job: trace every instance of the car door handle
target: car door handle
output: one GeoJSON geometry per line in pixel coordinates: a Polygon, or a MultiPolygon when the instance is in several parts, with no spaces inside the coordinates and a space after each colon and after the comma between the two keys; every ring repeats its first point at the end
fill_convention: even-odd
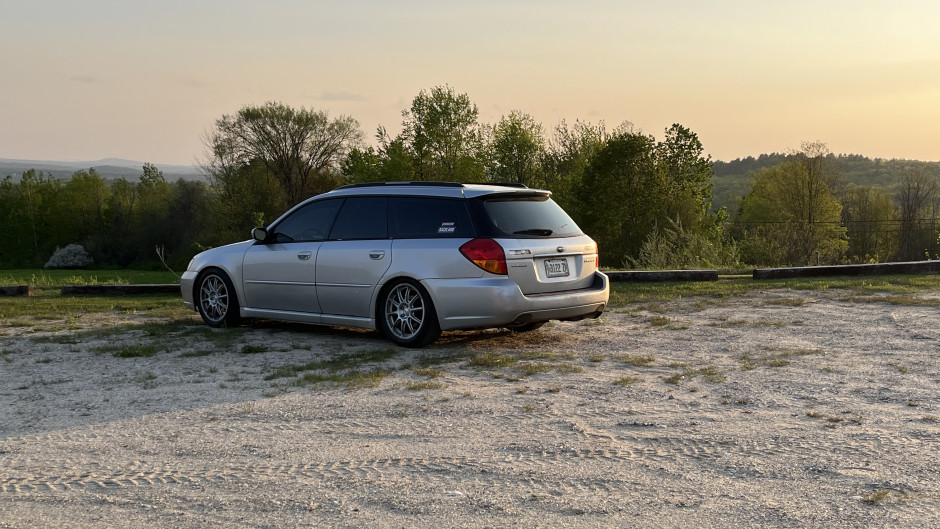
{"type": "Polygon", "coordinates": [[[310,259],[312,255],[312,252],[308,251],[304,251],[306,252],[300,252],[296,255],[299,260],[306,261],[310,259]]]}
{"type": "Polygon", "coordinates": [[[381,250],[374,250],[369,253],[371,259],[375,260],[379,260],[383,259],[386,254],[386,252],[381,250]]]}

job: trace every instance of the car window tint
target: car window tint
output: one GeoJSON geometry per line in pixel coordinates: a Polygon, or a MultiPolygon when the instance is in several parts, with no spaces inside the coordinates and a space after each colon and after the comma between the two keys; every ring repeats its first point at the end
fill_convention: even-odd
{"type": "Polygon", "coordinates": [[[293,242],[325,240],[330,231],[334,219],[343,200],[339,200],[325,200],[312,202],[294,212],[275,227],[273,237],[276,242],[293,242]]]}
{"type": "Polygon", "coordinates": [[[581,230],[565,211],[552,200],[541,198],[509,199],[503,199],[485,200],[484,206],[489,219],[496,228],[504,234],[522,236],[544,236],[559,237],[581,235],[581,230]]]}
{"type": "Polygon", "coordinates": [[[331,240],[374,239],[388,239],[387,202],[386,197],[359,197],[347,199],[339,213],[330,236],[331,240]]]}
{"type": "Polygon", "coordinates": [[[474,237],[474,231],[466,205],[466,200],[457,200],[405,197],[391,198],[393,235],[397,238],[419,238],[474,237]]]}

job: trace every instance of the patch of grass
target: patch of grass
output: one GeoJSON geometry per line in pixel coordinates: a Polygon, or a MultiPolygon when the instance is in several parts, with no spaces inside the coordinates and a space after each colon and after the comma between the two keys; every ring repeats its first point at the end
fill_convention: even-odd
{"type": "Polygon", "coordinates": [[[61,296],[58,290],[50,291],[38,290],[34,296],[25,297],[10,297],[0,304],[0,321],[12,326],[27,327],[35,324],[35,320],[63,320],[74,319],[90,313],[133,313],[156,317],[183,318],[192,316],[194,313],[183,306],[179,294],[163,294],[124,296],[61,296]]]}
{"type": "Polygon", "coordinates": [[[894,367],[897,372],[903,374],[907,374],[910,370],[905,366],[899,363],[895,362],[890,362],[887,364],[893,367],[894,367]]]}
{"type": "Polygon", "coordinates": [[[655,357],[652,355],[641,355],[621,354],[614,357],[622,363],[638,367],[647,367],[652,366],[655,361],[655,357]]]}
{"type": "Polygon", "coordinates": [[[714,383],[720,383],[726,381],[726,374],[715,366],[706,366],[698,368],[692,368],[686,367],[681,371],[663,379],[668,384],[678,385],[683,379],[690,379],[699,376],[707,382],[714,383]]]}
{"type": "Polygon", "coordinates": [[[153,357],[156,353],[156,348],[152,345],[146,345],[138,343],[140,344],[134,345],[122,346],[110,351],[113,356],[120,358],[153,357]]]}
{"type": "Polygon", "coordinates": [[[482,368],[488,368],[507,367],[513,365],[518,360],[514,357],[492,352],[485,352],[476,355],[469,360],[469,365],[482,368]]]}
{"type": "Polygon", "coordinates": [[[804,305],[806,301],[804,298],[791,298],[778,298],[764,301],[761,305],[776,306],[799,307],[804,305]]]}
{"type": "Polygon", "coordinates": [[[257,354],[267,352],[269,348],[262,346],[248,345],[244,345],[239,352],[242,354],[257,354]]]}
{"type": "Polygon", "coordinates": [[[376,387],[380,385],[383,379],[390,375],[388,371],[378,369],[370,371],[353,371],[321,373],[307,373],[293,382],[293,386],[303,386],[307,385],[316,386],[321,384],[325,384],[344,387],[348,390],[376,387]]]}
{"type": "Polygon", "coordinates": [[[632,385],[643,380],[641,377],[631,376],[624,376],[614,381],[613,384],[624,387],[632,385]]]}
{"type": "Polygon", "coordinates": [[[442,383],[437,381],[411,381],[406,384],[406,389],[414,391],[428,390],[435,389],[441,389],[446,386],[442,383]]]}
{"type": "Polygon", "coordinates": [[[551,360],[574,359],[575,355],[571,353],[562,353],[547,351],[528,351],[518,355],[518,358],[524,360],[551,360]]]}
{"type": "Polygon", "coordinates": [[[874,506],[881,505],[890,501],[902,501],[908,498],[907,494],[900,491],[880,488],[863,497],[863,503],[874,506]]]}
{"type": "Polygon", "coordinates": [[[564,374],[569,373],[576,373],[583,372],[583,368],[579,366],[565,363],[520,362],[513,368],[523,376],[529,376],[541,373],[545,373],[553,371],[564,374]]]}
{"type": "Polygon", "coordinates": [[[797,349],[770,347],[762,347],[771,354],[756,356],[751,353],[743,353],[738,357],[742,371],[752,370],[758,367],[762,367],[779,368],[787,366],[791,363],[790,357],[813,355],[821,355],[825,353],[817,349],[797,349]]]}
{"type": "Polygon", "coordinates": [[[660,327],[670,325],[671,321],[669,317],[660,315],[657,315],[650,318],[649,322],[651,325],[660,327]]]}
{"type": "Polygon", "coordinates": [[[548,393],[557,393],[561,391],[561,388],[557,386],[550,386],[544,390],[548,393]]]}
{"type": "MultiPolygon", "coordinates": [[[[832,277],[765,280],[754,280],[749,276],[722,276],[716,281],[644,283],[636,282],[611,282],[610,306],[619,306],[646,303],[661,303],[681,298],[705,297],[715,299],[726,299],[758,291],[777,289],[788,289],[805,291],[839,289],[855,295],[880,295],[886,297],[917,293],[925,290],[940,291],[940,274],[925,275],[895,275],[871,277],[832,277]]],[[[917,304],[927,306],[940,306],[940,300],[924,300],[917,297],[917,304]]],[[[858,301],[869,302],[871,298],[858,301]]]]}
{"type": "Polygon", "coordinates": [[[606,358],[606,356],[601,354],[593,354],[589,355],[588,360],[593,363],[598,363],[603,362],[606,358]]]}
{"type": "Polygon", "coordinates": [[[181,358],[191,358],[208,356],[214,354],[215,351],[211,350],[198,350],[200,351],[195,351],[184,353],[177,355],[181,358]]]}
{"type": "Polygon", "coordinates": [[[429,378],[439,378],[444,376],[445,372],[437,368],[428,367],[424,368],[413,369],[415,374],[429,378]]]}
{"type": "Polygon", "coordinates": [[[0,286],[8,286],[29,284],[39,288],[60,288],[67,285],[131,284],[178,283],[179,279],[176,275],[168,271],[124,270],[66,270],[28,269],[13,269],[0,272],[0,286]]]}

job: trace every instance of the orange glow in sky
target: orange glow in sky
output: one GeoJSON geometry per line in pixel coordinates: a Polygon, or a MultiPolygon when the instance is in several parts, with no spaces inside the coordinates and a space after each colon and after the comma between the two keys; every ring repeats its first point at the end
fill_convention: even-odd
{"type": "Polygon", "coordinates": [[[494,1],[409,0],[399,2],[268,0],[173,0],[132,2],[112,0],[38,0],[34,2],[5,2],[0,21],[0,158],[82,160],[116,157],[159,163],[191,164],[203,155],[202,136],[219,117],[247,105],[275,101],[353,116],[370,139],[379,124],[395,133],[400,129],[401,113],[420,90],[447,84],[479,105],[481,122],[492,123],[515,109],[531,114],[549,131],[561,120],[604,121],[610,129],[625,121],[658,138],[674,122],[694,130],[713,159],[725,160],[797,148],[802,140],[826,142],[833,153],[940,161],[940,4],[930,1],[755,2],[751,1],[494,1]]]}

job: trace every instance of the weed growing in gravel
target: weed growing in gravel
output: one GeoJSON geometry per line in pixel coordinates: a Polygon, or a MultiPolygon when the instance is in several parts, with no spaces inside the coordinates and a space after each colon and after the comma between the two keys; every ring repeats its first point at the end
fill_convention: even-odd
{"type": "Polygon", "coordinates": [[[181,358],[191,358],[208,356],[214,354],[215,351],[211,350],[200,350],[184,353],[177,355],[181,358]]]}
{"type": "Polygon", "coordinates": [[[98,348],[103,352],[111,352],[113,356],[121,358],[151,357],[156,354],[156,348],[152,345],[139,343],[136,345],[121,346],[116,348],[112,347],[98,348]]]}
{"type": "Polygon", "coordinates": [[[761,366],[773,368],[780,368],[789,365],[791,362],[790,358],[796,356],[819,355],[825,354],[821,351],[816,349],[793,349],[766,346],[762,348],[771,354],[756,356],[751,353],[743,353],[738,358],[741,370],[746,371],[754,369],[761,366]]]}
{"type": "Polygon", "coordinates": [[[888,364],[896,369],[898,373],[905,374],[909,373],[909,369],[905,366],[899,363],[895,362],[889,362],[888,364]]]}
{"type": "Polygon", "coordinates": [[[677,385],[684,379],[691,379],[697,376],[701,376],[706,382],[715,383],[720,383],[726,381],[726,374],[715,366],[704,366],[696,369],[685,367],[683,371],[672,375],[663,379],[666,383],[677,385]]]}
{"type": "Polygon", "coordinates": [[[12,356],[13,352],[12,350],[4,349],[5,350],[0,350],[0,357],[2,357],[5,362],[10,363],[13,361],[12,356]]]}
{"type": "Polygon", "coordinates": [[[486,352],[478,354],[469,360],[469,365],[476,367],[485,368],[507,367],[512,365],[518,360],[514,357],[492,352],[486,352]]]}
{"type": "Polygon", "coordinates": [[[652,326],[656,326],[660,327],[670,325],[671,321],[669,317],[660,315],[652,316],[649,321],[652,326]]]}
{"type": "Polygon", "coordinates": [[[441,389],[445,387],[443,383],[436,381],[411,381],[406,384],[406,389],[414,391],[428,390],[435,389],[441,389]]]}
{"type": "Polygon", "coordinates": [[[622,363],[638,367],[645,367],[652,366],[655,361],[655,357],[652,355],[641,355],[621,354],[614,357],[622,363]]]}
{"type": "Polygon", "coordinates": [[[418,368],[413,370],[416,375],[423,376],[429,378],[439,378],[444,376],[445,372],[441,369],[429,367],[424,368],[418,368]]]}
{"type": "Polygon", "coordinates": [[[306,373],[291,384],[299,387],[307,385],[315,386],[325,383],[331,385],[344,387],[349,390],[371,387],[376,387],[380,385],[382,380],[391,374],[388,371],[378,369],[367,372],[359,371],[334,372],[326,373],[306,373]]]}
{"type": "Polygon", "coordinates": [[[613,384],[623,387],[629,386],[634,384],[643,380],[641,377],[631,376],[624,376],[614,381],[613,384]]]}
{"type": "Polygon", "coordinates": [[[240,350],[241,354],[257,354],[267,352],[269,348],[262,346],[249,345],[245,345],[240,350]]]}
{"type": "Polygon", "coordinates": [[[546,351],[528,351],[518,355],[518,358],[522,360],[552,360],[573,359],[577,357],[571,353],[561,353],[546,351]]]}
{"type": "Polygon", "coordinates": [[[862,501],[869,505],[881,505],[891,500],[896,501],[901,501],[907,499],[908,495],[905,493],[900,491],[885,489],[878,489],[863,497],[862,501]]]}

